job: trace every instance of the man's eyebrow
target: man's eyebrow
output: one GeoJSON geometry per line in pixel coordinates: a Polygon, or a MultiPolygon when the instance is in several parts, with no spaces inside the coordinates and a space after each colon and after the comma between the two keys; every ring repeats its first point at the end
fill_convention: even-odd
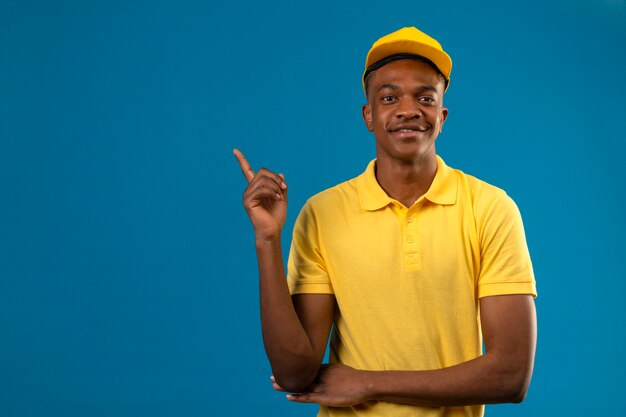
{"type": "MultiPolygon", "coordinates": [[[[438,93],[438,91],[434,86],[428,85],[423,85],[416,87],[414,91],[417,92],[431,91],[437,93],[438,93]]],[[[400,90],[400,87],[397,85],[389,83],[388,83],[381,85],[378,90],[379,91],[386,90],[384,89],[389,89],[395,91],[400,90]]]]}
{"type": "Polygon", "coordinates": [[[394,84],[386,83],[379,87],[378,91],[385,90],[383,89],[399,90],[400,88],[399,86],[394,84]]]}
{"type": "Polygon", "coordinates": [[[433,86],[427,85],[423,85],[418,87],[414,90],[417,92],[427,91],[431,91],[436,93],[438,92],[436,88],[433,86]]]}

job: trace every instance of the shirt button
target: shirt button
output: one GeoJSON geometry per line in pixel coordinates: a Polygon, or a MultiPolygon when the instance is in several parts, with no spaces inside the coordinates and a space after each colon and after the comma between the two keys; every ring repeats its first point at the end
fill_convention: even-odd
{"type": "Polygon", "coordinates": [[[408,223],[412,223],[413,221],[413,217],[409,217],[406,219],[408,223]]]}
{"type": "Polygon", "coordinates": [[[409,244],[410,243],[413,243],[414,241],[414,240],[413,236],[409,236],[407,240],[409,244]]]}

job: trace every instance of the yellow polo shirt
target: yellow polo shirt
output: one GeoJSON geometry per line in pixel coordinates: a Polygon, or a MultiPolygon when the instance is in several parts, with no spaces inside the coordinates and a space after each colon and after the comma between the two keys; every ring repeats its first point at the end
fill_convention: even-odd
{"type": "MultiPolygon", "coordinates": [[[[515,204],[502,190],[447,166],[441,158],[437,156],[438,166],[436,175],[428,192],[408,208],[388,196],[375,179],[375,159],[360,176],[317,194],[307,202],[296,221],[288,264],[288,282],[292,294],[313,293],[335,294],[337,305],[331,342],[330,363],[342,363],[361,370],[430,370],[452,366],[481,356],[482,339],[478,316],[479,297],[508,294],[536,294],[535,282],[520,214],[515,204]]],[[[420,407],[372,401],[352,408],[320,408],[319,416],[483,416],[484,406],[450,407],[420,407]]]]}

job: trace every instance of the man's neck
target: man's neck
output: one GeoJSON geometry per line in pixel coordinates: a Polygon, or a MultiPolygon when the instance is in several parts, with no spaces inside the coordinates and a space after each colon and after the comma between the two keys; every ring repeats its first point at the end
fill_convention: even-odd
{"type": "Polygon", "coordinates": [[[400,202],[406,207],[410,207],[421,197],[428,191],[434,179],[437,169],[437,161],[436,157],[426,158],[422,161],[408,162],[394,160],[390,158],[379,155],[376,164],[376,178],[379,184],[390,197],[400,202]]]}

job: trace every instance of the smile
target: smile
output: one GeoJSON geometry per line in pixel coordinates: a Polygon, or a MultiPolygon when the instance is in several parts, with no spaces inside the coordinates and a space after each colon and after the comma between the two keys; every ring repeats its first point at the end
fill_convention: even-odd
{"type": "Polygon", "coordinates": [[[389,129],[390,134],[395,137],[400,138],[415,138],[420,135],[420,134],[429,130],[429,127],[419,126],[406,126],[404,127],[389,129]]]}
{"type": "Polygon", "coordinates": [[[428,130],[430,126],[428,125],[424,126],[420,124],[416,123],[403,123],[392,127],[388,131],[392,133],[398,133],[402,134],[418,132],[424,132],[428,130]]]}
{"type": "Polygon", "coordinates": [[[404,128],[392,130],[390,131],[395,132],[414,132],[416,131],[423,132],[427,130],[427,128],[423,128],[419,127],[421,128],[404,128]]]}

